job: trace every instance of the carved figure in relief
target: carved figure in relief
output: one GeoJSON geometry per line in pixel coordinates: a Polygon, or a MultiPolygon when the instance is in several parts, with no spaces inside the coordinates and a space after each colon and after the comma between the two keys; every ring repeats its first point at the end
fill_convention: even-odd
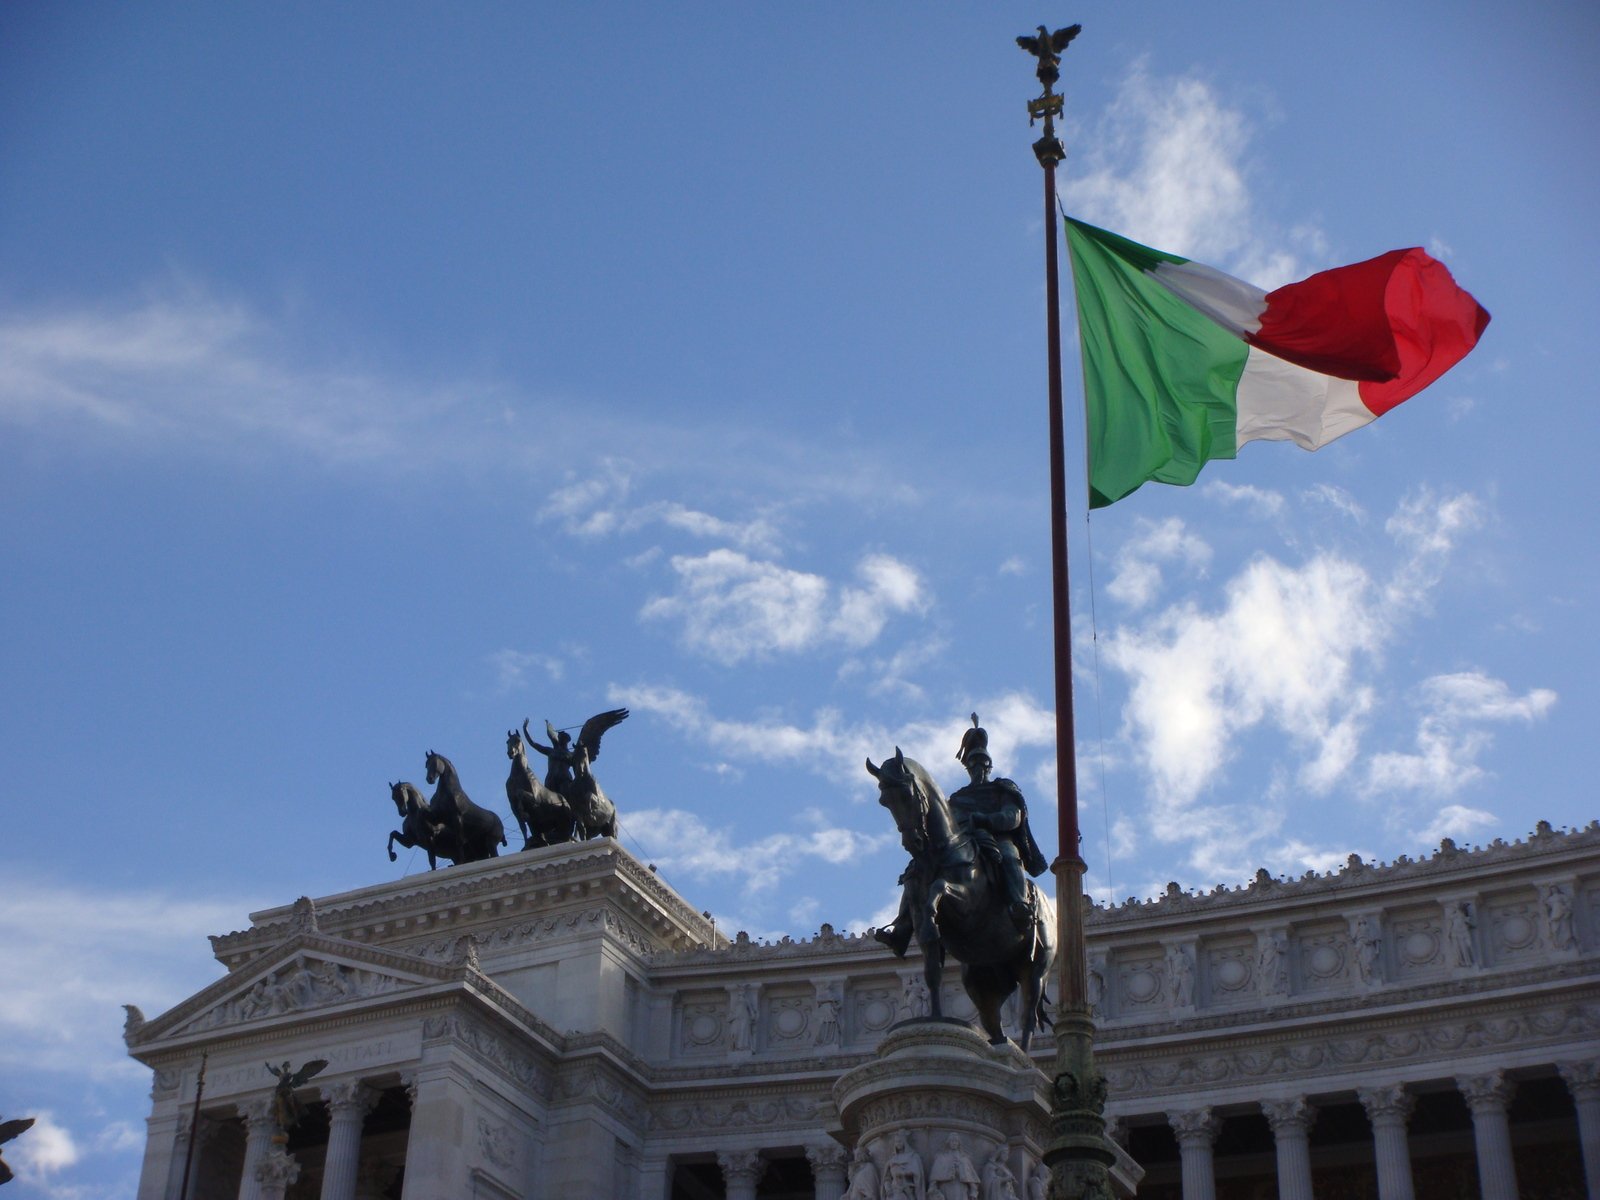
{"type": "Polygon", "coordinates": [[[839,987],[835,984],[826,984],[818,990],[816,1000],[818,1023],[815,1039],[815,1044],[820,1046],[840,1043],[839,1015],[841,1004],[839,987]]]}
{"type": "Polygon", "coordinates": [[[1005,1147],[1000,1145],[994,1152],[983,1169],[983,1183],[982,1200],[1018,1200],[1016,1177],[1009,1167],[1005,1147]]]}
{"type": "Polygon", "coordinates": [[[741,984],[730,996],[728,1022],[730,1049],[740,1051],[751,1049],[753,1031],[757,1017],[757,1006],[749,984],[741,984]]]}
{"type": "Polygon", "coordinates": [[[864,1146],[857,1146],[848,1169],[849,1186],[841,1200],[880,1200],[879,1171],[864,1146]]]}
{"type": "Polygon", "coordinates": [[[524,841],[524,849],[560,844],[575,840],[575,820],[570,806],[564,797],[538,780],[529,766],[522,734],[516,730],[507,730],[507,756],[511,763],[506,785],[508,802],[524,841]]]}
{"type": "Polygon", "coordinates": [[[916,1019],[929,1016],[932,1011],[932,1000],[927,984],[921,975],[914,974],[906,977],[903,983],[902,1011],[905,1019],[916,1019]]]}
{"type": "Polygon", "coordinates": [[[522,727],[528,746],[547,757],[545,786],[561,795],[570,807],[576,822],[578,840],[616,836],[616,809],[592,775],[592,763],[598,758],[604,733],[627,718],[630,710],[623,708],[597,714],[585,721],[575,742],[566,731],[556,730],[547,719],[546,727],[550,745],[543,745],[534,740],[525,719],[522,727]]]}
{"type": "Polygon", "coordinates": [[[1044,1021],[1044,981],[1054,957],[1053,919],[1047,920],[1042,894],[1027,880],[1027,916],[1019,921],[1008,869],[992,871],[984,865],[993,851],[1003,863],[1015,856],[1029,872],[1045,866],[1035,846],[1031,855],[1018,846],[1032,843],[1019,790],[988,779],[987,734],[976,725],[963,739],[961,757],[974,780],[959,811],[926,770],[898,750],[880,767],[867,760],[867,769],[878,781],[880,802],[892,813],[911,861],[902,877],[905,888],[900,917],[875,935],[902,956],[912,935],[921,948],[931,1016],[942,1017],[940,986],[946,953],[961,963],[964,987],[992,1043],[1005,1040],[1000,1008],[1019,989],[1020,1045],[1027,1048],[1034,1030],[1044,1021]]]}
{"type": "Polygon", "coordinates": [[[1558,950],[1571,950],[1576,944],[1572,895],[1565,885],[1553,883],[1545,887],[1544,902],[1551,948],[1558,950]]]}
{"type": "Polygon", "coordinates": [[[1169,992],[1172,1004],[1176,1007],[1191,1007],[1194,1002],[1194,968],[1193,961],[1187,948],[1183,946],[1173,946],[1168,949],[1169,985],[1169,992]]]}
{"type": "Polygon", "coordinates": [[[1446,937],[1452,949],[1455,965],[1465,967],[1474,966],[1476,961],[1472,938],[1474,923],[1470,901],[1451,902],[1447,907],[1446,918],[1446,937]]]}
{"type": "Polygon", "coordinates": [[[1376,924],[1373,918],[1366,916],[1358,918],[1354,933],[1358,971],[1363,982],[1370,985],[1379,982],[1379,971],[1381,948],[1381,943],[1376,930],[1376,924]]]}
{"type": "Polygon", "coordinates": [[[1035,1164],[1030,1172],[1027,1184],[1027,1194],[1028,1200],[1046,1200],[1049,1182],[1049,1169],[1044,1163],[1040,1162],[1035,1164]]]}
{"type": "Polygon", "coordinates": [[[903,1130],[894,1134],[892,1155],[885,1163],[882,1174],[882,1200],[928,1200],[925,1188],[925,1173],[921,1156],[909,1143],[907,1135],[903,1130]]]}
{"type": "Polygon", "coordinates": [[[930,1200],[978,1200],[982,1179],[970,1157],[966,1154],[960,1134],[951,1133],[944,1148],[935,1158],[928,1176],[930,1200]]]}
{"type": "Polygon", "coordinates": [[[1280,931],[1272,931],[1262,936],[1259,955],[1259,986],[1264,994],[1285,994],[1288,990],[1288,950],[1287,935],[1280,931]]]}

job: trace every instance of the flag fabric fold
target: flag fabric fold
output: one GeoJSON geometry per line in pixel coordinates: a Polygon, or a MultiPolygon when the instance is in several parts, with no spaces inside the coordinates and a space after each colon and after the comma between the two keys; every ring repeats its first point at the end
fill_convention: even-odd
{"type": "Polygon", "coordinates": [[[1090,507],[1104,507],[1150,481],[1190,485],[1206,461],[1233,457],[1248,440],[1289,440],[1311,451],[1375,419],[1435,381],[1474,347],[1490,317],[1439,262],[1419,248],[1397,250],[1360,263],[1323,272],[1269,292],[1215,270],[1068,217],[1066,231],[1077,299],[1088,424],[1090,507]]]}

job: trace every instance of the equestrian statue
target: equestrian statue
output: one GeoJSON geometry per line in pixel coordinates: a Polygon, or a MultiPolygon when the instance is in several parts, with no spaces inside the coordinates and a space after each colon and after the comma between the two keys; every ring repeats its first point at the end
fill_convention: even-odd
{"type": "Polygon", "coordinates": [[[971,781],[947,798],[929,772],[897,749],[880,767],[867,760],[866,769],[878,780],[880,802],[892,813],[911,861],[901,877],[904,889],[896,920],[874,934],[902,958],[914,937],[922,951],[932,1017],[941,1017],[940,985],[946,953],[962,964],[962,982],[992,1043],[1005,1041],[1000,1009],[1013,992],[1019,992],[1019,1044],[1026,1050],[1034,1030],[1046,1022],[1044,983],[1054,957],[1053,915],[1041,890],[1027,877],[1041,875],[1049,866],[1033,838],[1021,789],[1009,779],[992,779],[987,735],[973,713],[973,727],[965,732],[957,755],[971,781]]]}
{"type": "Polygon", "coordinates": [[[603,734],[629,716],[629,709],[621,708],[599,713],[585,721],[575,742],[566,730],[557,730],[547,719],[546,730],[551,744],[545,745],[535,741],[525,718],[522,726],[527,746],[545,756],[547,764],[544,786],[560,795],[569,805],[576,824],[576,840],[616,836],[616,810],[593,776],[591,763],[598,758],[603,734]]]}

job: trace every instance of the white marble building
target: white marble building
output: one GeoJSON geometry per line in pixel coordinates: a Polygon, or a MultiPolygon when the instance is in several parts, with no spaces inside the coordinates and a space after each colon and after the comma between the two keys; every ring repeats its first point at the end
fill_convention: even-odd
{"type": "MultiPolygon", "coordinates": [[[[153,1021],[130,1015],[126,1042],[155,1080],[139,1200],[174,1200],[188,1161],[191,1197],[464,1200],[469,1197],[670,1200],[842,1197],[854,1172],[835,1084],[870,1061],[895,1024],[923,1012],[918,959],[896,960],[870,937],[833,934],[769,945],[720,938],[696,910],[612,840],[513,855],[252,914],[250,928],[212,939],[225,976],[153,1021]],[[307,1111],[283,1154],[270,1155],[272,1063],[330,1060],[302,1094],[307,1111]],[[197,1126],[191,1122],[202,1055],[207,1063],[197,1126]]],[[[1380,1200],[1600,1198],[1600,824],[1467,851],[1446,844],[1430,858],[1284,880],[1092,910],[1087,921],[1092,982],[1114,1134],[1146,1171],[1138,1195],[1173,1200],[1370,1197],[1380,1200]]],[[[901,1141],[931,1164],[956,1128],[973,1160],[1013,1176],[1016,1196],[1029,1198],[1044,1130],[1029,1117],[989,1130],[949,1104],[943,1126],[906,1110],[901,1141]]],[[[1046,1035],[1033,1056],[1047,1070],[1054,1047],[1046,1035]]],[[[970,1011],[952,981],[947,1011],[970,1011]]]]}

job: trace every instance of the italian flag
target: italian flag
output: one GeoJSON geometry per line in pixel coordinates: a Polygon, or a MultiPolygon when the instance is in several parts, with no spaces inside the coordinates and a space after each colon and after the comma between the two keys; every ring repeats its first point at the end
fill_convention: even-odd
{"type": "Polygon", "coordinates": [[[1489,321],[1489,314],[1456,283],[1446,268],[1419,248],[1399,250],[1268,292],[1210,268],[1069,218],[1066,227],[1078,307],[1087,414],[1090,508],[1107,506],[1151,480],[1187,486],[1207,460],[1235,458],[1238,448],[1252,439],[1287,440],[1312,451],[1391,410],[1438,378],[1472,349],[1489,321]]]}

